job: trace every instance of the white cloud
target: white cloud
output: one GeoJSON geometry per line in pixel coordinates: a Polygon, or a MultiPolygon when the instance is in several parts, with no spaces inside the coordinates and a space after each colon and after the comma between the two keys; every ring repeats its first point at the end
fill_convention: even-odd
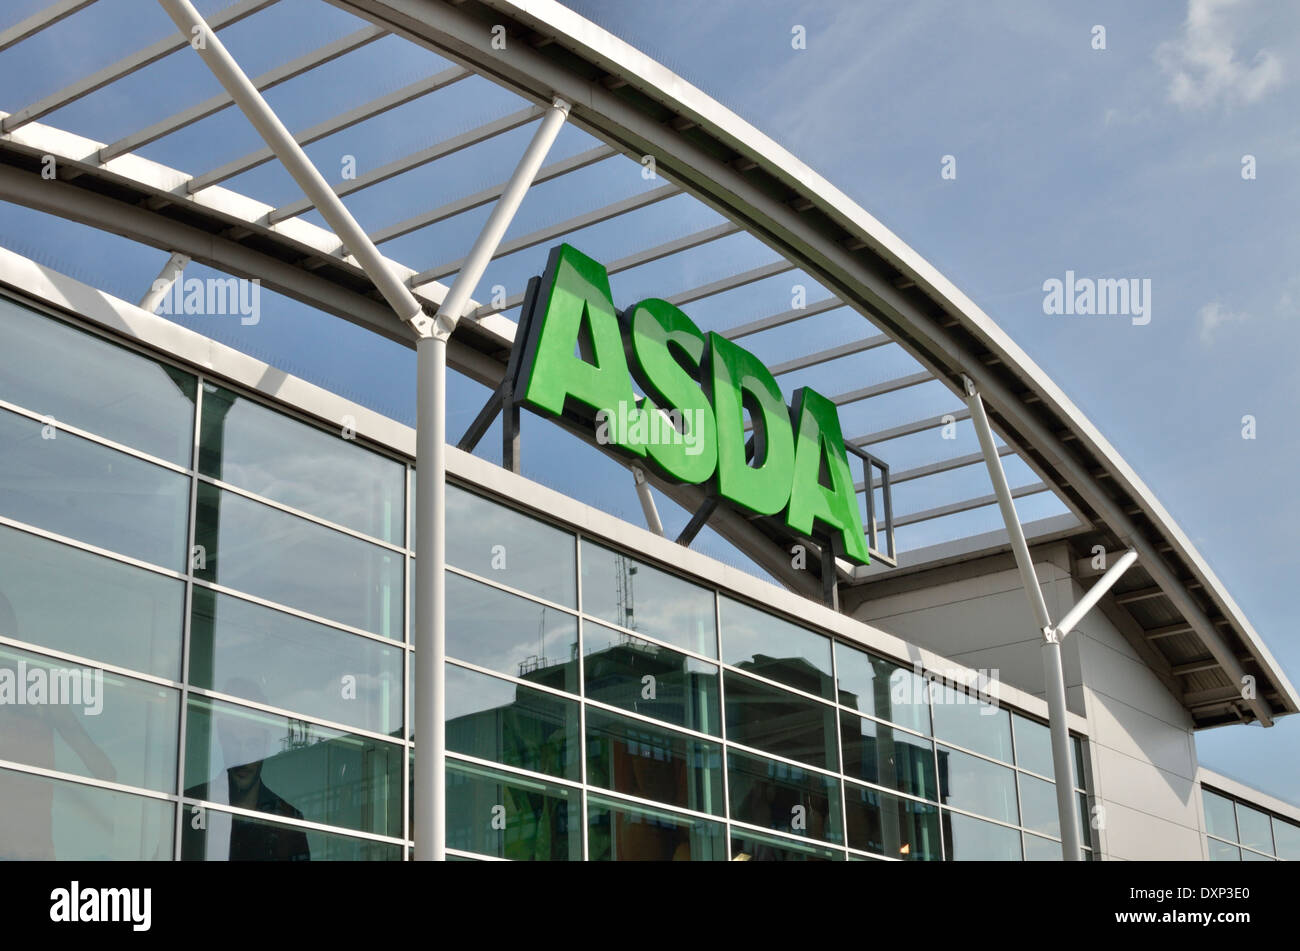
{"type": "Polygon", "coordinates": [[[1254,0],[1189,0],[1187,16],[1178,38],[1161,44],[1156,51],[1156,60],[1169,78],[1168,94],[1170,101],[1184,109],[1201,109],[1217,104],[1254,103],[1282,81],[1282,60],[1266,49],[1258,50],[1249,66],[1238,60],[1233,37],[1243,8],[1254,0]]]}
{"type": "Polygon", "coordinates": [[[1214,338],[1220,328],[1227,324],[1246,320],[1246,314],[1228,311],[1216,300],[1203,306],[1197,313],[1200,338],[1203,344],[1208,345],[1212,344],[1214,338]]]}

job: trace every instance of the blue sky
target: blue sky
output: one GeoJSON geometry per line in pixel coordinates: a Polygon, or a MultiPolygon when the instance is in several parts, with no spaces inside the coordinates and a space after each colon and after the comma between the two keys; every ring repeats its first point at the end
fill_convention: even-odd
{"type": "MultiPolygon", "coordinates": [[[[790,149],[909,243],[992,316],[1075,401],[1155,492],[1232,593],[1294,681],[1300,677],[1291,549],[1300,533],[1300,507],[1290,491],[1297,444],[1300,242],[1294,222],[1300,203],[1300,140],[1294,131],[1300,69],[1300,7],[1257,0],[1180,0],[1163,4],[1006,2],[938,3],[609,0],[571,5],[653,55],[790,149]],[[1145,327],[1120,319],[1050,317],[1043,313],[1043,282],[1071,270],[1082,276],[1150,279],[1153,320],[1145,327]],[[944,155],[956,157],[956,179],[939,177],[944,155]],[[1258,177],[1242,179],[1242,156],[1254,155],[1258,177]],[[1256,418],[1257,439],[1240,438],[1246,414],[1256,418]],[[1106,49],[1092,49],[1094,25],[1106,27],[1106,49]],[[791,48],[794,26],[805,27],[806,49],[791,48]]],[[[397,418],[413,423],[414,359],[410,352],[267,292],[258,326],[191,317],[187,325],[397,418]]],[[[170,22],[152,1],[102,0],[64,23],[0,56],[1,109],[16,110],[172,31],[170,22]]],[[[522,107],[523,103],[475,77],[307,149],[332,182],[349,154],[363,171],[522,107]]],[[[10,205],[0,204],[0,243],[129,299],[138,299],[167,254],[10,205]]],[[[267,96],[295,131],[448,66],[407,43],[387,38],[267,96]]],[[[187,50],[49,116],[47,122],[108,143],[218,91],[216,83],[187,50]]],[[[506,178],[532,129],[525,128],[351,197],[347,204],[372,230],[506,178]]],[[[1197,734],[1202,762],[1286,799],[1300,800],[1300,716],[1272,728],[1230,727],[1197,734]]],[[[284,0],[222,36],[253,75],[360,27],[362,23],[317,0],[284,0]]],[[[525,421],[525,474],[638,522],[641,516],[625,472],[582,447],[550,448],[538,420],[525,421]]],[[[664,184],[644,181],[635,163],[620,159],[533,190],[511,236],[664,184]]],[[[688,288],[773,259],[772,252],[744,236],[614,278],[617,303],[688,288]]],[[[149,158],[198,174],[262,145],[242,117],[230,110],[141,150],[149,158]]],[[[607,260],[718,222],[720,218],[689,198],[674,198],[637,213],[635,229],[617,223],[585,230],[581,242],[607,260]]],[[[385,252],[418,269],[459,258],[486,216],[484,209],[385,244],[385,252]]],[[[842,310],[745,343],[770,362],[862,335],[862,318],[842,310]]],[[[702,327],[733,326],[789,307],[787,275],[687,309],[702,327]]],[[[946,409],[954,397],[935,384],[844,411],[846,432],[867,432],[946,409]]],[[[883,351],[837,362],[818,377],[832,393],[908,372],[906,359],[883,351]]],[[[228,186],[278,206],[300,197],[295,184],[270,163],[234,178],[228,186]]],[[[545,244],[492,265],[478,296],[498,282],[514,293],[545,264],[545,244]]],[[[996,509],[986,509],[911,533],[912,545],[998,527],[996,509]]],[[[463,429],[487,393],[475,383],[453,384],[450,431],[463,429]]],[[[902,512],[952,500],[955,486],[938,481],[896,497],[902,512]]],[[[551,158],[574,155],[596,144],[577,129],[565,129],[551,158]]],[[[1042,495],[1020,503],[1022,519],[1062,510],[1042,495]]],[[[887,458],[904,469],[922,441],[898,440],[887,458]]],[[[47,0],[13,0],[1,18],[7,26],[47,0]]],[[[704,549],[734,564],[744,560],[714,537],[703,537],[704,549]]],[[[1013,485],[1034,480],[1023,466],[1008,465],[1013,485]]],[[[670,531],[687,516],[663,506],[670,531]]],[[[967,472],[968,495],[988,491],[967,472]]],[[[210,15],[224,0],[197,3],[210,15]]],[[[481,452],[500,457],[490,436],[481,452]]]]}

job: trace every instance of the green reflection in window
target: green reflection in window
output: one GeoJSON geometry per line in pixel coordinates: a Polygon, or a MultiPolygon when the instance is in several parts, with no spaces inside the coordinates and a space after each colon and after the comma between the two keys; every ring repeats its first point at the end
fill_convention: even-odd
{"type": "Polygon", "coordinates": [[[728,751],[729,773],[728,777],[732,819],[753,825],[837,843],[842,841],[839,779],[779,761],[756,757],[736,751],[728,751]]]}
{"type": "Polygon", "coordinates": [[[944,837],[947,844],[947,859],[951,861],[1022,861],[1021,834],[1018,830],[943,810],[944,837]]]}
{"type": "Polygon", "coordinates": [[[847,713],[841,713],[842,737],[845,774],[850,777],[933,800],[937,798],[938,790],[932,741],[847,713]]]}
{"type": "Polygon", "coordinates": [[[700,732],[720,735],[718,668],[714,665],[591,621],[583,621],[585,697],[700,732]]]}
{"type": "Polygon", "coordinates": [[[215,384],[204,383],[199,468],[203,474],[362,533],[399,545],[404,543],[405,468],[402,463],[369,450],[346,438],[343,426],[331,433],[321,430],[215,384]]]}
{"type": "Polygon", "coordinates": [[[194,590],[189,672],[190,684],[375,732],[401,737],[402,648],[313,622],[196,585],[194,590]],[[257,696],[247,696],[249,685],[257,687],[257,696]]]}
{"type": "Polygon", "coordinates": [[[449,761],[447,765],[447,847],[510,860],[577,861],[582,860],[582,841],[580,796],[576,789],[516,776],[467,764],[449,761]]]}
{"type": "Polygon", "coordinates": [[[0,645],[0,759],[165,792],[175,792],[179,696],[178,690],[0,645]]]}
{"type": "Polygon", "coordinates": [[[837,642],[835,646],[838,687],[838,700],[842,704],[925,734],[930,734],[929,684],[914,672],[871,654],[837,642]]]}
{"type": "MultiPolygon", "coordinates": [[[[343,732],[303,721],[192,696],[188,707],[185,780],[185,796],[281,816],[392,836],[401,836],[401,745],[343,732]]],[[[231,841],[231,851],[288,848],[282,840],[277,844],[260,840],[242,844],[231,841]]],[[[244,693],[256,693],[256,684],[246,685],[244,693]]]]}
{"type": "Polygon", "coordinates": [[[0,380],[4,380],[3,399],[67,424],[187,468],[191,461],[196,377],[1,297],[0,321],[4,326],[4,346],[0,348],[0,380]]]}
{"type": "Polygon", "coordinates": [[[456,659],[522,679],[574,693],[578,692],[578,626],[574,616],[448,571],[446,578],[447,654],[456,659]]]}
{"type": "Polygon", "coordinates": [[[838,761],[835,708],[727,670],[725,674],[725,685],[728,739],[827,769],[835,769],[838,761]]]}
{"type": "Polygon", "coordinates": [[[939,807],[850,783],[846,783],[845,790],[848,844],[854,848],[906,861],[939,861],[941,857],[939,807]]]}
{"type": "Polygon", "coordinates": [[[938,754],[941,803],[1010,823],[1018,823],[1018,813],[1014,770],[959,751],[938,746],[938,754]]]}
{"type": "Polygon", "coordinates": [[[579,703],[453,665],[446,666],[446,744],[451,751],[576,781],[581,778],[579,703]]]}
{"type": "Polygon", "coordinates": [[[185,567],[189,482],[186,476],[5,410],[0,413],[0,513],[22,522],[178,572],[185,567]]]}
{"type": "Polygon", "coordinates": [[[831,646],[829,638],[724,596],[719,603],[721,631],[722,658],[726,663],[786,684],[809,693],[833,700],[831,646]]]}
{"type": "Polygon", "coordinates": [[[182,860],[191,861],[402,861],[401,845],[357,838],[249,816],[229,813],[223,810],[186,804],[183,811],[182,860]],[[197,819],[201,819],[201,828],[191,828],[197,819]]]}
{"type": "Polygon", "coordinates": [[[593,616],[708,657],[717,657],[714,592],[584,539],[581,546],[583,611],[593,616]]]}
{"type": "Polygon", "coordinates": [[[0,768],[0,860],[131,860],[170,861],[173,856],[174,814],[171,802],[0,768]]]}
{"type": "Polygon", "coordinates": [[[678,815],[633,804],[591,796],[588,803],[588,856],[591,861],[725,861],[727,857],[725,829],[722,823],[678,815]]]}
{"type": "Polygon", "coordinates": [[[654,800],[701,812],[723,815],[723,792],[720,745],[588,707],[587,712],[587,777],[590,784],[641,798],[654,800]]]}
{"type": "Polygon", "coordinates": [[[195,571],[197,577],[386,637],[401,638],[404,559],[402,555],[204,483],[199,484],[196,535],[203,554],[195,571]]]}
{"type": "Polygon", "coordinates": [[[31,643],[177,681],[180,676],[184,582],[0,525],[0,634],[31,643]]]}

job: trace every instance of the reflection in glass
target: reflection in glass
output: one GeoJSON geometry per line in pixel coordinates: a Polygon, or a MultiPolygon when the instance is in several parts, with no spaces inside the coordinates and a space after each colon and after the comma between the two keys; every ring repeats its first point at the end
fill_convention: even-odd
{"type": "Polygon", "coordinates": [[[0,771],[0,860],[138,860],[167,861],[173,858],[174,806],[169,802],[6,769],[0,771]]]}
{"type": "Polygon", "coordinates": [[[581,779],[579,703],[448,663],[446,667],[446,744],[450,751],[573,780],[581,779]]]}
{"type": "Polygon", "coordinates": [[[886,660],[837,642],[835,646],[838,684],[838,700],[842,704],[925,734],[930,734],[929,684],[914,672],[886,660]]]}
{"type": "Polygon", "coordinates": [[[637,805],[591,796],[588,803],[588,856],[590,861],[723,861],[727,859],[725,831],[722,823],[678,815],[637,805]]]}
{"type": "MultiPolygon", "coordinates": [[[[401,836],[401,753],[403,746],[322,727],[316,724],[191,696],[187,719],[185,796],[276,815],[393,836],[401,836]]],[[[231,830],[230,858],[303,860],[307,840],[280,835],[271,839],[263,828],[234,825],[231,830]]],[[[240,693],[256,695],[256,684],[245,684],[240,693]]]]}
{"type": "Polygon", "coordinates": [[[522,597],[508,593],[449,571],[446,576],[447,620],[447,654],[456,659],[535,683],[574,693],[578,691],[578,644],[577,619],[573,616],[522,597]]]}
{"type": "Polygon", "coordinates": [[[730,740],[827,769],[837,769],[835,708],[727,670],[725,677],[727,735],[730,740]]]}
{"type": "Polygon", "coordinates": [[[1024,861],[1063,861],[1063,855],[1061,842],[1026,833],[1023,835],[1024,861]]]}
{"type": "Polygon", "coordinates": [[[585,620],[583,629],[585,697],[700,732],[720,735],[718,668],[714,665],[611,628],[585,620]]]}
{"type": "Polygon", "coordinates": [[[1273,854],[1274,850],[1270,817],[1266,814],[1237,801],[1236,806],[1238,830],[1240,844],[1256,851],[1273,854]]]}
{"type": "Polygon", "coordinates": [[[1011,728],[1008,711],[978,699],[974,687],[970,693],[957,690],[947,684],[936,684],[933,692],[934,737],[1008,763],[1012,762],[1011,728]]]}
{"type": "Polygon", "coordinates": [[[217,385],[204,383],[199,468],[203,474],[359,532],[399,545],[404,544],[403,527],[405,467],[399,462],[369,450],[342,436],[343,430],[328,433],[217,385]]]}
{"type": "Polygon", "coordinates": [[[708,657],[717,658],[714,592],[584,539],[581,548],[583,611],[590,615],[708,657]]]}
{"type": "Polygon", "coordinates": [[[521,861],[581,861],[582,855],[580,795],[576,789],[516,776],[449,760],[447,767],[447,847],[495,857],[521,861]]]}
{"type": "Polygon", "coordinates": [[[201,482],[198,488],[196,539],[203,552],[203,562],[194,570],[197,577],[386,637],[402,637],[403,556],[397,553],[201,482]]]}
{"type": "Polygon", "coordinates": [[[947,844],[947,859],[951,861],[1022,861],[1021,834],[1018,830],[943,810],[943,821],[944,837],[947,844]]]}
{"type": "Polygon", "coordinates": [[[1203,789],[1203,799],[1207,833],[1232,842],[1238,841],[1235,809],[1233,801],[1207,789],[1203,789]]]}
{"type": "Polygon", "coordinates": [[[1027,829],[1050,836],[1059,838],[1061,834],[1055,784],[1022,773],[1018,775],[1021,811],[1021,824],[1027,829]]]}
{"type": "Polygon", "coordinates": [[[446,491],[447,514],[446,545],[447,563],[502,584],[568,607],[576,607],[576,547],[574,535],[448,483],[446,491]]]}
{"type": "Polygon", "coordinates": [[[781,838],[748,833],[741,835],[733,835],[731,842],[731,861],[839,861],[844,859],[844,852],[813,844],[805,844],[781,838]]]}
{"type": "Polygon", "coordinates": [[[196,813],[201,814],[204,828],[197,830],[187,829],[182,838],[182,861],[256,861],[260,860],[319,861],[402,861],[402,849],[399,845],[315,830],[275,821],[228,813],[222,810],[186,804],[182,807],[186,826],[191,825],[196,813]],[[260,847],[251,850],[245,843],[260,842],[260,847]]]}
{"type": "Polygon", "coordinates": [[[1014,770],[959,751],[938,746],[938,761],[940,801],[944,804],[992,818],[1012,823],[1018,823],[1018,813],[1014,770]]]}
{"type": "Polygon", "coordinates": [[[831,646],[829,638],[721,595],[719,604],[723,661],[732,665],[818,696],[833,700],[831,646]]]}
{"type": "Polygon", "coordinates": [[[587,780],[589,784],[629,795],[703,812],[723,814],[723,793],[720,745],[592,708],[586,710],[587,728],[587,780]]]}
{"type": "Polygon", "coordinates": [[[0,379],[5,383],[0,397],[12,403],[178,465],[189,467],[192,448],[196,380],[193,376],[8,300],[0,297],[0,321],[4,326],[4,346],[0,348],[0,379]]]}
{"type": "Polygon", "coordinates": [[[845,789],[848,844],[854,848],[908,861],[937,861],[942,859],[939,825],[939,810],[937,806],[888,794],[881,791],[847,783],[845,789]]]}
{"type": "Polygon", "coordinates": [[[194,586],[189,675],[191,685],[256,700],[264,697],[267,704],[380,733],[401,736],[402,648],[306,620],[225,594],[194,586]],[[256,684],[259,697],[244,696],[239,687],[256,684]]]}
{"type": "Polygon", "coordinates": [[[844,773],[850,777],[933,800],[937,798],[938,791],[932,742],[871,720],[841,712],[844,773]]]}
{"type": "Polygon", "coordinates": [[[1015,756],[1017,765],[1046,777],[1055,778],[1055,773],[1051,745],[1051,735],[1049,727],[1026,718],[1018,714],[1012,714],[1014,732],[1015,756]]]}
{"type": "Polygon", "coordinates": [[[728,778],[732,819],[753,825],[838,843],[842,842],[839,779],[778,761],[756,757],[735,751],[728,751],[729,774],[728,778]]]}
{"type": "Polygon", "coordinates": [[[1274,816],[1273,821],[1273,831],[1276,847],[1276,853],[1279,858],[1292,861],[1300,861],[1300,827],[1274,816]]]}
{"type": "Polygon", "coordinates": [[[0,644],[0,759],[165,792],[175,792],[179,694],[176,690],[92,668],[82,667],[0,644]]]}
{"type": "Polygon", "coordinates": [[[190,482],[186,476],[68,433],[7,411],[0,412],[0,514],[108,550],[177,571],[184,568],[190,482]]]}
{"type": "Polygon", "coordinates": [[[1207,839],[1210,861],[1241,861],[1241,851],[1237,846],[1224,843],[1214,839],[1207,839]]]}
{"type": "Polygon", "coordinates": [[[73,654],[175,680],[179,680],[185,582],[56,543],[9,527],[0,526],[0,634],[73,654]]]}

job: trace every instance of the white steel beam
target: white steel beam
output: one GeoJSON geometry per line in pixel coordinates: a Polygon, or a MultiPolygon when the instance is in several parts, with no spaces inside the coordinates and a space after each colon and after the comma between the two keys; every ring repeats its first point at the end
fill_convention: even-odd
{"type": "Polygon", "coordinates": [[[173,252],[161,269],[157,278],[153,281],[149,290],[140,301],[138,307],[153,314],[159,304],[171,289],[190,261],[189,256],[179,252],[173,252]]]}
{"type": "Polygon", "coordinates": [[[0,33],[0,53],[69,16],[92,4],[96,0],[62,0],[42,9],[0,33]]]}

